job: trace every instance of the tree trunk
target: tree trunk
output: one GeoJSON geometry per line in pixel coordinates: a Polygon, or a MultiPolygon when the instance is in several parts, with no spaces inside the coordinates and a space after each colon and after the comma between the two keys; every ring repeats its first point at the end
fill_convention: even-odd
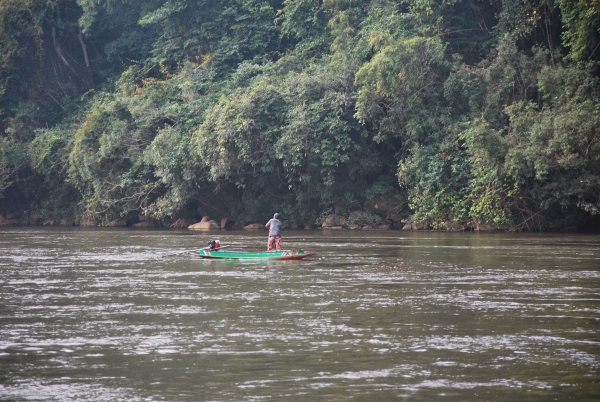
{"type": "Polygon", "coordinates": [[[88,55],[85,43],[84,43],[82,34],[81,29],[78,34],[78,38],[80,42],[83,52],[85,60],[86,67],[89,68],[90,68],[89,58],[88,55]]]}
{"type": "Polygon", "coordinates": [[[56,40],[56,34],[54,29],[52,30],[53,44],[58,55],[64,65],[69,66],[69,64],[62,52],[62,51],[56,40]]]}

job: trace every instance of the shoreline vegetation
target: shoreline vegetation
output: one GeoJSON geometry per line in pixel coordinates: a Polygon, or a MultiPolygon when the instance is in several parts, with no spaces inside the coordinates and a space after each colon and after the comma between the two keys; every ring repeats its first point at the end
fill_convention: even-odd
{"type": "MultiPolygon", "coordinates": [[[[139,222],[133,223],[122,221],[113,221],[101,226],[92,224],[77,225],[73,221],[65,220],[58,222],[51,220],[36,223],[24,222],[12,216],[6,218],[0,213],[0,227],[39,226],[62,227],[119,227],[142,228],[185,229],[204,232],[227,230],[265,230],[264,225],[260,223],[246,223],[236,222],[229,218],[222,218],[219,223],[208,216],[203,217],[201,221],[196,223],[180,219],[167,226],[161,226],[159,222],[147,220],[144,216],[139,222]]],[[[458,232],[516,232],[515,228],[507,225],[484,225],[476,227],[455,225],[435,228],[424,223],[402,222],[396,225],[387,223],[377,225],[359,224],[339,216],[330,216],[320,225],[291,223],[283,222],[283,229],[300,230],[304,229],[315,230],[319,229],[330,230],[353,230],[388,231],[435,231],[458,232]]],[[[596,226],[594,222],[593,227],[583,231],[594,232],[596,226]]]]}
{"type": "Polygon", "coordinates": [[[279,211],[291,228],[483,231],[600,231],[600,0],[351,0],[233,0],[211,1],[163,0],[0,0],[0,226],[29,225],[112,227],[245,228],[279,211]]]}

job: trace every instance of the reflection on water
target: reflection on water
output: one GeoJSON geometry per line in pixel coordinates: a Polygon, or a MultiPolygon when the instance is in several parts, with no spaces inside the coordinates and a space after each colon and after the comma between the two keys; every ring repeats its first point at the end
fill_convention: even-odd
{"type": "MultiPolygon", "coordinates": [[[[599,400],[600,328],[600,236],[377,232],[288,231],[285,244],[318,252],[317,256],[304,261],[252,262],[201,260],[189,253],[171,254],[205,244],[210,235],[177,231],[164,231],[15,228],[0,230],[0,400],[98,401],[103,400],[159,401],[306,400],[494,400],[599,400]]],[[[263,250],[266,237],[264,232],[222,232],[220,240],[246,250],[263,250]]]]}

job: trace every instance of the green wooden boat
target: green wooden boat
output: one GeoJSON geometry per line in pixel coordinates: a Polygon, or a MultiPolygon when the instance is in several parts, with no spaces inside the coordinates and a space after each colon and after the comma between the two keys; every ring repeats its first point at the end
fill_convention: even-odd
{"type": "Polygon", "coordinates": [[[233,259],[256,260],[297,260],[316,255],[314,252],[307,252],[303,250],[287,250],[264,252],[248,252],[228,250],[218,249],[220,250],[208,249],[198,250],[199,257],[210,259],[233,259]]]}

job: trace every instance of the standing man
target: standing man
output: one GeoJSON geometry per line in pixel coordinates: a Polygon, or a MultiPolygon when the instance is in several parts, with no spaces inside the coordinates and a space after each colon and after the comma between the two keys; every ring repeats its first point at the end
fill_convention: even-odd
{"type": "Polygon", "coordinates": [[[282,224],[279,219],[280,215],[277,213],[275,213],[272,219],[267,222],[265,226],[269,230],[268,245],[268,251],[272,251],[274,244],[277,251],[280,251],[282,247],[281,232],[281,228],[282,224]]]}

